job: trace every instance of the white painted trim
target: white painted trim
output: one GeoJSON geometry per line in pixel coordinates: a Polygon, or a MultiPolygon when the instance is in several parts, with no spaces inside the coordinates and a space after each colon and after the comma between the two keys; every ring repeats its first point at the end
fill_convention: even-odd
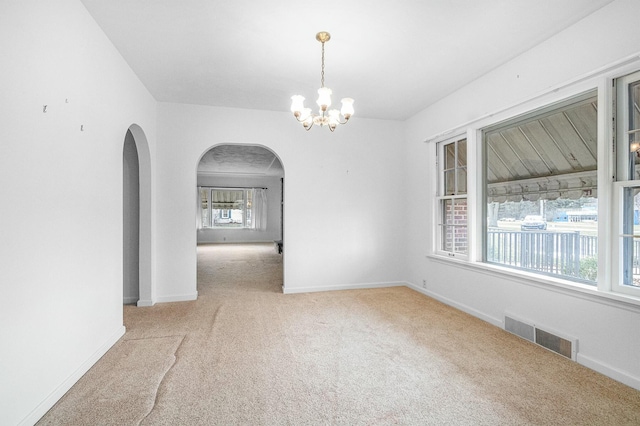
{"type": "Polygon", "coordinates": [[[123,304],[135,304],[138,302],[139,298],[134,296],[129,296],[131,297],[123,297],[123,304]]]}
{"type": "MultiPolygon", "coordinates": [[[[197,246],[213,245],[224,244],[274,244],[274,239],[266,239],[262,240],[238,241],[229,241],[225,240],[221,241],[201,241],[197,242],[197,246]]],[[[248,231],[259,232],[263,232],[265,231],[260,231],[247,228],[241,228],[248,231]]],[[[198,230],[199,233],[204,230],[198,230]]],[[[238,231],[242,230],[239,227],[238,231]]]]}
{"type": "Polygon", "coordinates": [[[437,293],[433,292],[411,283],[406,283],[406,286],[416,291],[454,308],[480,319],[490,324],[503,329],[503,319],[494,318],[466,305],[445,297],[437,293]]]}
{"type": "Polygon", "coordinates": [[[123,324],[114,333],[75,371],[66,379],[28,415],[19,423],[19,426],[33,425],[41,419],[56,403],[78,381],[117,341],[124,335],[126,330],[123,324]]]}
{"type": "Polygon", "coordinates": [[[141,307],[149,307],[154,305],[156,303],[152,300],[144,300],[140,299],[139,301],[138,299],[136,306],[141,307]]]}
{"type": "Polygon", "coordinates": [[[179,302],[186,301],[190,301],[197,300],[198,293],[196,291],[195,293],[179,295],[174,295],[158,297],[156,301],[158,303],[179,302]]]}
{"type": "Polygon", "coordinates": [[[577,356],[577,362],[586,367],[611,378],[633,388],[640,390],[640,378],[634,376],[628,373],[613,367],[607,364],[582,354],[578,353],[577,356]]]}
{"type": "Polygon", "coordinates": [[[358,289],[384,288],[391,287],[407,286],[406,282],[383,282],[379,283],[350,284],[316,287],[303,287],[291,288],[283,287],[283,294],[292,294],[307,293],[329,291],[349,290],[358,289]]]}

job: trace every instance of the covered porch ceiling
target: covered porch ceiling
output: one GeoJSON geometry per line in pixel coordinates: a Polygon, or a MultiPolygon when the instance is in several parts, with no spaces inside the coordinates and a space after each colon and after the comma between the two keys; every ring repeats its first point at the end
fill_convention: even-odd
{"type": "Polygon", "coordinates": [[[486,169],[488,186],[487,197],[489,202],[495,202],[566,198],[574,199],[597,195],[597,98],[592,96],[566,107],[520,120],[516,120],[486,132],[485,136],[487,165],[486,169]]]}

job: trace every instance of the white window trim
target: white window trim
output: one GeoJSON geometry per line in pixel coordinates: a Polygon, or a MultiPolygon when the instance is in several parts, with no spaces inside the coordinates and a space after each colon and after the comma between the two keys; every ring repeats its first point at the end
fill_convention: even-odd
{"type": "Polygon", "coordinates": [[[469,189],[469,153],[470,149],[469,145],[468,136],[465,132],[461,132],[456,135],[446,138],[434,144],[435,148],[435,189],[434,196],[435,202],[433,208],[433,247],[432,251],[446,257],[464,260],[469,259],[470,241],[470,226],[469,189]],[[443,222],[441,207],[441,202],[447,199],[467,199],[467,253],[454,252],[448,251],[442,249],[443,243],[442,239],[443,233],[441,227],[441,222],[443,222]],[[467,190],[466,194],[452,195],[441,195],[444,191],[444,183],[440,176],[441,168],[440,161],[444,161],[444,145],[448,143],[461,141],[459,140],[467,139],[467,179],[466,186],[467,190]]]}
{"type": "MultiPolygon", "coordinates": [[[[616,131],[611,124],[614,111],[614,80],[640,71],[640,54],[634,54],[580,77],[552,88],[529,99],[463,124],[425,140],[429,144],[433,144],[434,148],[430,150],[431,164],[435,164],[435,155],[438,143],[451,139],[452,134],[460,135],[467,132],[467,159],[468,244],[468,255],[466,260],[437,251],[436,238],[432,238],[432,247],[425,257],[440,262],[448,262],[474,270],[486,272],[528,284],[576,295],[586,295],[590,298],[618,306],[635,308],[640,307],[640,296],[620,291],[613,283],[617,277],[611,262],[614,247],[618,242],[618,220],[613,220],[614,180],[616,158],[612,144],[616,131]],[[484,216],[478,200],[483,200],[483,186],[482,129],[593,90],[597,90],[598,104],[598,206],[598,235],[605,238],[598,238],[598,278],[596,287],[572,281],[489,264],[482,261],[484,216]]],[[[437,167],[431,172],[433,201],[432,232],[437,232],[438,195],[436,183],[439,171],[437,167]]]]}
{"type": "MultiPolygon", "coordinates": [[[[209,203],[208,201],[209,226],[199,228],[200,231],[205,230],[231,230],[236,231],[249,230],[253,230],[253,228],[247,226],[247,214],[248,212],[247,203],[249,195],[248,192],[256,189],[252,187],[235,187],[213,186],[205,186],[203,185],[198,187],[201,191],[203,189],[208,191],[208,195],[209,203]],[[215,226],[213,222],[213,209],[211,197],[211,192],[214,190],[220,190],[243,191],[243,195],[242,214],[243,222],[241,227],[215,226]]],[[[229,216],[226,218],[231,218],[231,209],[219,209],[229,211],[229,216]]],[[[198,192],[198,201],[200,198],[200,190],[198,192]]]]}
{"type": "MultiPolygon", "coordinates": [[[[640,298],[640,288],[630,286],[622,284],[622,272],[624,264],[624,260],[622,255],[623,251],[623,241],[621,237],[623,233],[623,227],[624,221],[623,217],[624,211],[620,208],[613,219],[612,244],[612,258],[616,260],[614,265],[612,265],[612,278],[611,282],[613,291],[617,293],[621,293],[640,298]]],[[[636,187],[640,186],[640,180],[634,180],[632,181],[622,181],[614,183],[613,205],[619,206],[622,201],[624,189],[630,187],[636,187]]]]}
{"type": "MultiPolygon", "coordinates": [[[[617,181],[613,182],[612,205],[618,209],[611,219],[611,241],[610,260],[615,260],[611,266],[611,284],[609,289],[617,293],[621,293],[640,298],[640,288],[636,288],[622,284],[622,273],[624,260],[622,255],[623,249],[623,240],[619,237],[623,234],[624,216],[624,210],[620,208],[625,188],[640,186],[640,180],[627,180],[635,176],[628,176],[628,170],[620,171],[614,168],[617,181]]],[[[625,164],[628,160],[626,129],[621,126],[621,122],[627,124],[629,120],[629,111],[627,107],[628,97],[628,92],[625,90],[629,83],[640,80],[640,67],[635,72],[627,73],[619,77],[620,84],[612,90],[615,92],[616,105],[611,108],[616,108],[617,122],[615,132],[616,154],[613,159],[618,164],[625,164]]]]}

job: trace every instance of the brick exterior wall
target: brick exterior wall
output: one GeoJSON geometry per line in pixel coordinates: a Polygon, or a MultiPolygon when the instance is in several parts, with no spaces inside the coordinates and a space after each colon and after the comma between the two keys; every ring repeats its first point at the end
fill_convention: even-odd
{"type": "Polygon", "coordinates": [[[464,204],[460,203],[461,200],[457,200],[458,202],[454,204],[449,204],[445,203],[445,219],[446,217],[443,239],[443,250],[459,253],[467,253],[468,247],[468,212],[467,205],[465,200],[464,204]]]}

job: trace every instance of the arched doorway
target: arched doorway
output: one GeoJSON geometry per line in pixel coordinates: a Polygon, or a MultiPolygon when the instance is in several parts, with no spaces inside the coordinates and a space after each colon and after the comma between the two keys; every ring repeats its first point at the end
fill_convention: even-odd
{"type": "Polygon", "coordinates": [[[155,303],[154,296],[153,281],[152,224],[153,218],[151,204],[151,169],[149,149],[146,137],[140,126],[134,124],[129,127],[126,133],[123,145],[123,303],[141,306],[150,306],[155,303]]]}
{"type": "Polygon", "coordinates": [[[139,175],[139,163],[136,145],[132,133],[128,130],[126,134],[123,149],[123,304],[136,304],[139,299],[139,233],[140,218],[139,175]]]}
{"type": "Polygon", "coordinates": [[[270,244],[274,251],[282,255],[284,243],[284,170],[283,163],[275,152],[265,146],[245,144],[221,144],[210,148],[202,154],[197,165],[197,245],[233,243],[238,244],[270,244]]]}

